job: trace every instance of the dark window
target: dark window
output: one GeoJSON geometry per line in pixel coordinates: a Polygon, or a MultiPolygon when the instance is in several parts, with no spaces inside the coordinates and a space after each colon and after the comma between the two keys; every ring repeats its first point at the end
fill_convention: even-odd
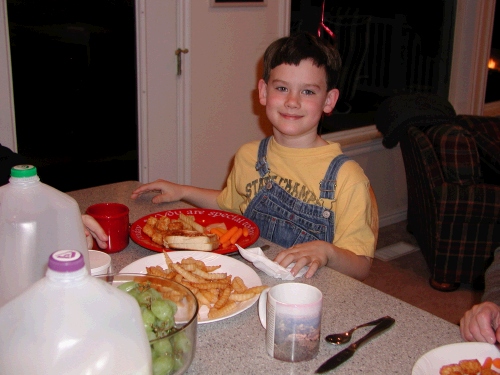
{"type": "Polygon", "coordinates": [[[7,0],[8,11],[18,152],[37,166],[42,181],[62,191],[67,191],[121,181],[138,179],[135,30],[135,9],[133,0],[7,0]]]}
{"type": "Polygon", "coordinates": [[[320,127],[320,133],[326,133],[354,128],[373,124],[375,112],[382,101],[388,97],[401,93],[424,92],[436,93],[447,98],[449,85],[456,4],[456,0],[422,0],[417,2],[407,1],[392,2],[390,6],[384,6],[371,0],[292,0],[291,23],[291,33],[298,30],[306,30],[317,34],[323,16],[325,26],[334,33],[334,39],[322,27],[320,35],[338,46],[343,62],[343,66],[339,83],[340,99],[333,114],[325,118],[320,127]]]}
{"type": "Polygon", "coordinates": [[[500,83],[500,21],[499,17],[500,9],[500,2],[495,8],[495,16],[493,30],[491,49],[488,73],[486,93],[485,94],[485,103],[500,101],[500,89],[499,91],[500,83]]]}

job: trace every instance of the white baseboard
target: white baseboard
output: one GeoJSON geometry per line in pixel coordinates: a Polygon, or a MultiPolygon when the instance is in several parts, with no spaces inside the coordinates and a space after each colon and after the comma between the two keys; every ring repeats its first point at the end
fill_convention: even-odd
{"type": "Polygon", "coordinates": [[[379,228],[383,227],[403,221],[407,219],[407,211],[406,209],[404,210],[387,215],[381,216],[379,218],[379,228]]]}

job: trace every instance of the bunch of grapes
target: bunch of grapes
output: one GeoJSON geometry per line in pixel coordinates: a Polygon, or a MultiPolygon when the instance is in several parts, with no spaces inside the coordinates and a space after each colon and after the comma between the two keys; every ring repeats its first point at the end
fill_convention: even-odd
{"type": "Polygon", "coordinates": [[[174,316],[177,311],[177,306],[173,301],[163,298],[162,294],[152,287],[149,282],[144,283],[140,283],[133,281],[129,281],[117,287],[126,292],[135,298],[139,304],[146,333],[151,345],[152,358],[153,364],[153,375],[170,375],[183,366],[183,356],[191,350],[191,343],[184,333],[179,331],[175,326],[174,316]]]}

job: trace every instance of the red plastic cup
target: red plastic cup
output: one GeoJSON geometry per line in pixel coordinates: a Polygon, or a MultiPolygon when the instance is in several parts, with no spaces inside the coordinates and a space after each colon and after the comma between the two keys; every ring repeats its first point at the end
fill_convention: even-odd
{"type": "Polygon", "coordinates": [[[94,218],[101,226],[109,237],[108,248],[101,250],[107,253],[115,253],[124,249],[129,244],[129,208],[125,205],[118,203],[99,203],[88,207],[86,213],[94,218]]]}

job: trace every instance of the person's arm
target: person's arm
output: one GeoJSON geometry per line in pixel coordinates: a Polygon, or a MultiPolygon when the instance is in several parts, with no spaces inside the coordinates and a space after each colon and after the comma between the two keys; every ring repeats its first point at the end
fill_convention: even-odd
{"type": "Polygon", "coordinates": [[[100,249],[107,249],[108,236],[103,229],[95,219],[89,215],[85,214],[81,216],[84,225],[84,229],[86,237],[88,249],[92,249],[93,245],[93,239],[95,238],[96,242],[100,249]]]}
{"type": "Polygon", "coordinates": [[[500,342],[500,248],[496,248],[493,262],[488,268],[485,275],[485,291],[482,298],[482,303],[473,306],[470,310],[466,311],[460,322],[460,331],[463,339],[467,341],[475,341],[488,342],[492,344],[496,342],[500,342]]]}
{"type": "Polygon", "coordinates": [[[220,193],[220,191],[195,187],[187,185],[181,185],[163,180],[158,180],[151,183],[144,184],[132,192],[131,198],[135,199],[142,194],[149,192],[155,192],[159,193],[152,198],[152,203],[158,203],[178,201],[182,200],[195,206],[210,209],[219,209],[217,202],[217,197],[220,193]]]}
{"type": "Polygon", "coordinates": [[[326,266],[347,275],[360,280],[364,280],[369,274],[371,266],[371,258],[364,256],[358,255],[348,250],[340,248],[330,243],[323,241],[313,241],[295,245],[279,253],[275,259],[279,264],[286,268],[289,264],[296,262],[290,273],[295,275],[305,266],[310,266],[305,275],[306,278],[311,278],[320,267],[326,266]]]}

